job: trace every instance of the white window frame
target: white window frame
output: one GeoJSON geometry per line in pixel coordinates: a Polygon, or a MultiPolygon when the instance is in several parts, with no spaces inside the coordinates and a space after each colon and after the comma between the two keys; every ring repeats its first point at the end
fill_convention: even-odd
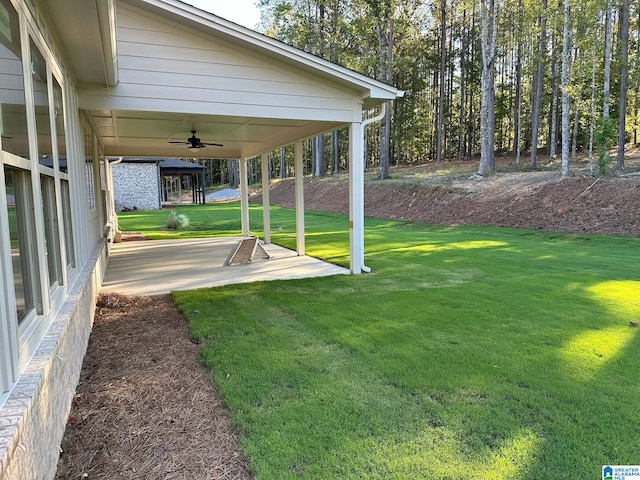
{"type": "MultiPolygon", "coordinates": [[[[18,340],[15,294],[9,294],[15,291],[13,276],[10,239],[5,236],[0,236],[0,243],[0,268],[0,292],[7,292],[0,304],[0,319],[8,319],[0,323],[0,346],[2,347],[0,355],[0,400],[3,393],[8,391],[12,383],[16,380],[18,373],[18,340]]],[[[9,228],[4,169],[5,161],[4,162],[5,153],[1,149],[0,142],[0,230],[7,232],[9,228]]]]}

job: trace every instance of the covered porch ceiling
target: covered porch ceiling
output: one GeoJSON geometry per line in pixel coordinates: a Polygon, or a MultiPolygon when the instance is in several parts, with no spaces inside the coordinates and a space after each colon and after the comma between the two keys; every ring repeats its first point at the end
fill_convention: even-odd
{"type": "Polygon", "coordinates": [[[213,158],[248,158],[284,145],[344,126],[339,122],[218,115],[192,114],[169,112],[152,112],[117,110],[91,110],[86,112],[96,128],[103,143],[105,156],[190,157],[213,158]],[[191,134],[191,130],[196,130],[196,135],[202,142],[222,144],[223,146],[207,146],[196,151],[189,150],[187,144],[170,144],[169,142],[185,141],[191,134]]]}

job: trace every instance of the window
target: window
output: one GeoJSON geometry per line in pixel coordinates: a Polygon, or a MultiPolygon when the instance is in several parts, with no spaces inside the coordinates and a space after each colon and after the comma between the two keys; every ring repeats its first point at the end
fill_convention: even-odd
{"type": "Polygon", "coordinates": [[[53,77],[53,95],[54,107],[53,111],[56,130],[56,138],[58,157],[58,167],[61,172],[66,173],[68,172],[67,166],[66,149],[66,134],[64,120],[64,107],[62,87],[61,86],[55,77],[53,77]]]}
{"type": "Polygon", "coordinates": [[[33,199],[30,172],[5,166],[5,177],[6,191],[9,214],[9,224],[14,284],[18,324],[22,323],[29,315],[37,309],[41,314],[41,297],[35,247],[34,235],[35,229],[32,210],[33,199]]]}
{"type": "Polygon", "coordinates": [[[71,216],[71,207],[69,186],[69,182],[66,180],[61,180],[61,189],[62,211],[64,228],[66,260],[67,268],[75,268],[75,254],[71,216]]]}
{"type": "Polygon", "coordinates": [[[49,283],[53,289],[56,285],[62,285],[63,280],[62,273],[62,267],[57,209],[56,206],[55,181],[53,177],[41,175],[41,191],[45,238],[45,253],[48,269],[49,283]]]}
{"type": "Polygon", "coordinates": [[[58,169],[60,172],[60,198],[62,205],[62,223],[64,235],[64,244],[66,255],[66,266],[69,268],[75,268],[75,259],[70,198],[68,176],[68,169],[66,144],[65,115],[63,93],[62,87],[54,75],[52,79],[53,103],[53,111],[55,127],[58,158],[58,169]]]}
{"type": "Polygon", "coordinates": [[[2,80],[0,84],[0,130],[2,146],[2,150],[24,158],[29,158],[29,145],[23,72],[23,67],[18,14],[11,4],[9,0],[0,0],[0,76],[2,80]]]}
{"type": "Polygon", "coordinates": [[[31,63],[32,80],[35,109],[37,138],[38,138],[38,156],[40,164],[49,167],[53,168],[51,126],[51,122],[49,110],[48,81],[47,66],[45,58],[37,47],[32,39],[30,39],[31,63]]]}

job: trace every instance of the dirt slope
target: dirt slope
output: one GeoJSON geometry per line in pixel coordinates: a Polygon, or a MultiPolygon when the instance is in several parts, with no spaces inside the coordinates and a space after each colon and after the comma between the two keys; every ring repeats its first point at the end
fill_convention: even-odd
{"type": "MultiPolygon", "coordinates": [[[[451,180],[435,185],[429,176],[408,179],[407,171],[395,171],[392,180],[382,181],[370,180],[365,183],[365,215],[374,217],[416,221],[440,225],[472,224],[530,228],[561,232],[581,232],[640,237],[640,176],[595,179],[588,176],[579,176],[562,179],[558,172],[497,173],[486,178],[471,176],[465,179],[451,180]]],[[[344,213],[348,213],[348,184],[345,179],[305,179],[305,209],[344,213]]],[[[289,207],[294,207],[294,184],[292,178],[276,183],[270,194],[271,204],[289,207]]],[[[256,195],[251,201],[260,202],[262,196],[256,195]]]]}

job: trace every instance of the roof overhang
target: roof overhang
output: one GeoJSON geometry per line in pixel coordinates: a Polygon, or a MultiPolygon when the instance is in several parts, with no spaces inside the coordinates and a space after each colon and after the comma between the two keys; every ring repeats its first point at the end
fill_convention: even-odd
{"type": "Polygon", "coordinates": [[[116,0],[48,0],[43,3],[48,15],[56,27],[56,34],[66,55],[66,59],[77,81],[81,83],[92,83],[110,86],[115,86],[118,82],[118,65],[116,27],[116,0]]]}

